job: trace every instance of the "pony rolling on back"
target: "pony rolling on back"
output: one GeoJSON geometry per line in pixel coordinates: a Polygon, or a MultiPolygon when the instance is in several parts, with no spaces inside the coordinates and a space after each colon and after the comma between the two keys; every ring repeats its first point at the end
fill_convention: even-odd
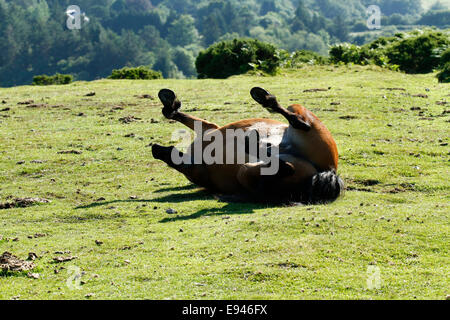
{"type": "Polygon", "coordinates": [[[343,180],[337,175],[338,163],[338,154],[336,144],[330,132],[314,114],[303,106],[296,104],[286,109],[279,104],[276,98],[264,89],[256,87],[251,90],[252,98],[269,111],[281,114],[287,120],[288,124],[269,119],[251,119],[238,121],[222,127],[179,111],[181,104],[172,90],[164,89],[159,92],[159,98],[164,106],[162,112],[166,118],[176,120],[197,132],[197,137],[185,154],[173,147],[164,147],[156,144],[151,147],[154,158],[164,161],[168,165],[183,174],[192,182],[222,196],[227,199],[274,203],[294,203],[298,202],[311,204],[332,202],[338,198],[344,187],[343,180]],[[196,159],[193,150],[200,148],[202,152],[210,149],[213,143],[217,143],[217,137],[223,137],[220,142],[221,150],[217,149],[211,153],[222,161],[214,162],[196,159]],[[245,140],[238,140],[237,136],[229,136],[229,131],[237,131],[245,133],[245,140]],[[277,170],[267,175],[266,171],[273,167],[277,170]],[[188,159],[181,163],[175,159],[188,159]]]}

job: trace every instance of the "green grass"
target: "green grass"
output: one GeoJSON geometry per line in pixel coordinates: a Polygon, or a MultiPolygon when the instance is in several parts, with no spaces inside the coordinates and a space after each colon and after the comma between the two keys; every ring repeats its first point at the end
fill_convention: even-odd
{"type": "Polygon", "coordinates": [[[34,251],[40,258],[36,262],[39,279],[5,273],[0,278],[0,299],[45,299],[123,299],[445,299],[449,292],[449,146],[449,105],[437,105],[437,101],[449,100],[449,85],[438,83],[434,75],[407,75],[371,67],[340,67],[326,66],[287,71],[276,77],[239,76],[224,80],[178,80],[77,82],[67,86],[19,87],[0,90],[0,109],[12,108],[0,113],[0,203],[11,197],[38,197],[50,199],[53,203],[24,208],[0,210],[0,253],[8,251],[22,258],[34,251]],[[152,158],[148,144],[170,145],[172,131],[184,127],[163,119],[159,101],[135,97],[146,93],[156,97],[159,89],[167,87],[176,91],[183,102],[183,110],[221,125],[244,118],[274,117],[251,100],[249,90],[254,86],[262,86],[276,94],[282,104],[302,103],[318,115],[334,135],[340,151],[340,173],[349,189],[336,203],[324,206],[271,207],[249,204],[225,204],[190,184],[184,177],[152,158]],[[367,285],[367,268],[372,265],[379,266],[381,275],[381,288],[368,290],[367,285]],[[65,282],[73,273],[71,266],[79,267],[84,273],[80,290],[71,290],[65,282]],[[69,251],[77,260],[58,264],[52,263],[57,251],[69,251]],[[46,106],[32,108],[16,104],[27,99],[46,106]],[[118,119],[132,115],[143,120],[123,125],[118,119]],[[333,87],[329,92],[303,93],[304,89],[333,87]],[[83,154],[57,154],[68,150],[78,150],[83,154]],[[166,215],[167,208],[177,209],[178,215],[166,215]],[[388,91],[388,87],[402,87],[407,91],[388,91]],[[45,233],[46,237],[28,239],[36,233],[45,233]],[[428,98],[411,97],[418,93],[427,94],[428,98]],[[124,110],[110,111],[120,105],[124,110]],[[135,138],[123,137],[134,132],[135,138]],[[85,97],[92,90],[96,96],[85,97]]]}

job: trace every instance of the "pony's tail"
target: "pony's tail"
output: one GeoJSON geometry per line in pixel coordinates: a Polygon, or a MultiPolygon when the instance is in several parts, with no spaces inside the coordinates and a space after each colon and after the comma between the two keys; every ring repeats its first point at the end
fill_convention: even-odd
{"type": "Polygon", "coordinates": [[[331,170],[329,171],[323,172],[315,174],[311,179],[307,194],[307,202],[311,204],[329,203],[335,201],[343,193],[344,189],[344,183],[342,179],[338,176],[335,170],[331,170]]]}

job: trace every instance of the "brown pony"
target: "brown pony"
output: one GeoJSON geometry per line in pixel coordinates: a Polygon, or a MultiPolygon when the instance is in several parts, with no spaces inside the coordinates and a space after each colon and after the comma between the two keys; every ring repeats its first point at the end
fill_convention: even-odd
{"type": "MultiPolygon", "coordinates": [[[[203,150],[208,147],[218,133],[225,137],[227,130],[241,130],[248,134],[245,143],[246,162],[242,164],[225,162],[209,164],[203,162],[194,161],[192,152],[195,141],[184,155],[174,147],[164,147],[156,144],[151,147],[154,158],[164,161],[168,165],[183,174],[192,182],[222,196],[227,200],[247,200],[260,202],[293,203],[325,203],[335,201],[344,189],[343,182],[336,172],[338,168],[338,154],[336,144],[330,132],[312,112],[299,104],[295,104],[286,109],[279,104],[276,98],[264,89],[256,87],[251,90],[252,98],[269,111],[278,113],[287,119],[289,125],[275,120],[267,119],[253,119],[237,121],[222,127],[179,111],[181,104],[172,90],[164,89],[159,92],[159,98],[164,106],[162,112],[166,118],[175,120],[194,130],[195,124],[202,129],[196,138],[203,150]],[[262,161],[248,161],[250,155],[251,141],[258,143],[258,151],[262,148],[269,154],[276,148],[279,168],[275,175],[262,175],[262,169],[267,168],[272,164],[262,161]],[[174,154],[180,157],[186,156],[193,161],[187,163],[175,164],[173,160],[174,154]],[[247,139],[253,134],[256,139],[247,139]]],[[[237,143],[236,139],[224,138],[223,143],[223,159],[227,157],[226,150],[229,143],[237,143]]],[[[237,155],[231,155],[236,160],[237,155]]],[[[257,153],[255,158],[260,159],[257,153]]]]}

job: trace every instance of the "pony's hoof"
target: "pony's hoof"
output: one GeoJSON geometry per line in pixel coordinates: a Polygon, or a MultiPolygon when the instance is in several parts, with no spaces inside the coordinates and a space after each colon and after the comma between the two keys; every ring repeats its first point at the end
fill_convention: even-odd
{"type": "Polygon", "coordinates": [[[172,119],[178,111],[181,106],[181,102],[177,99],[176,95],[172,90],[168,89],[163,89],[159,92],[158,96],[164,106],[162,112],[165,117],[169,119],[172,119]]]}
{"type": "Polygon", "coordinates": [[[253,99],[265,108],[269,110],[270,111],[275,112],[278,107],[278,103],[275,96],[274,96],[264,89],[259,87],[254,87],[250,92],[251,95],[253,99]]]}

